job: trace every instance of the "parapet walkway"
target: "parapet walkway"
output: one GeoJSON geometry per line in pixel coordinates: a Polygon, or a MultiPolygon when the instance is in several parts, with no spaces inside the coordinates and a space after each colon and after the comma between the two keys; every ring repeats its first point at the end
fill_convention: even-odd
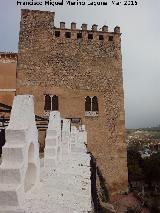
{"type": "Polygon", "coordinates": [[[27,95],[14,97],[13,107],[11,113],[11,118],[8,126],[6,130],[6,142],[2,152],[2,163],[0,166],[0,213],[82,213],[91,212],[91,202],[90,157],[86,150],[87,138],[87,133],[84,125],[80,126],[79,129],[71,125],[70,120],[61,118],[59,112],[57,111],[50,112],[49,122],[45,142],[44,158],[39,160],[38,133],[36,126],[34,111],[34,105],[33,96],[27,95]]]}
{"type": "Polygon", "coordinates": [[[51,170],[46,171],[43,166],[43,158],[41,161],[41,165],[42,165],[41,169],[40,186],[32,191],[28,192],[25,200],[23,205],[27,212],[28,213],[78,213],[82,212],[84,213],[91,212],[91,198],[90,169],[90,156],[85,153],[81,154],[72,154],[69,159],[60,164],[57,169],[51,170]]]}

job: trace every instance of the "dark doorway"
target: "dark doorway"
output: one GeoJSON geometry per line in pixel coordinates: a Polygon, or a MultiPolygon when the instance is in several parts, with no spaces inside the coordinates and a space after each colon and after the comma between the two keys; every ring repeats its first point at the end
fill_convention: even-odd
{"type": "Polygon", "coordinates": [[[4,146],[5,142],[5,129],[0,129],[0,157],[2,153],[2,147],[4,146]]]}

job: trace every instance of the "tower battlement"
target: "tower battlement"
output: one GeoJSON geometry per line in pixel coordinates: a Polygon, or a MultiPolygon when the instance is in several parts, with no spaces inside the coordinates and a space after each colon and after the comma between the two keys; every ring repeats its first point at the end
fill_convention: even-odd
{"type": "Polygon", "coordinates": [[[65,22],[60,22],[60,26],[58,27],[54,26],[54,21],[55,13],[53,12],[34,10],[30,10],[22,10],[21,26],[21,30],[25,30],[26,32],[26,29],[34,30],[40,28],[42,29],[42,27],[50,29],[50,33],[52,33],[53,38],[57,38],[56,39],[60,38],[69,40],[69,39],[73,40],[84,41],[90,40],[88,41],[98,41],[111,42],[115,40],[115,38],[120,37],[121,33],[120,32],[120,27],[118,26],[115,27],[113,32],[109,32],[108,30],[108,26],[105,25],[100,28],[100,30],[98,30],[98,25],[94,24],[93,24],[91,29],[88,29],[87,24],[83,23],[81,27],[81,29],[77,29],[76,24],[77,23],[73,22],[72,21],[70,29],[65,27],[65,22]]]}
{"type": "Polygon", "coordinates": [[[55,27],[54,30],[54,37],[57,38],[62,38],[78,40],[90,40],[97,41],[99,40],[107,42],[108,41],[114,41],[115,36],[119,36],[121,35],[120,31],[120,27],[116,26],[114,29],[114,32],[108,32],[108,26],[105,26],[105,25],[100,29],[102,30],[97,30],[98,25],[94,24],[90,30],[87,29],[87,24],[82,24],[81,29],[77,29],[76,27],[76,23],[72,22],[71,24],[71,28],[65,28],[65,22],[60,22],[60,27],[58,28],[55,27]]]}
{"type": "Polygon", "coordinates": [[[62,30],[70,30],[74,32],[75,30],[80,31],[86,31],[90,32],[90,31],[94,32],[105,33],[113,33],[120,34],[120,28],[121,27],[117,26],[114,28],[114,32],[108,32],[108,26],[105,25],[100,28],[102,30],[98,30],[98,25],[94,24],[93,24],[91,29],[89,31],[87,27],[88,25],[85,23],[84,22],[81,26],[81,29],[77,29],[76,27],[76,23],[74,22],[71,23],[71,27],[70,29],[66,29],[65,26],[65,22],[60,22],[60,26],[59,29],[62,30]]]}
{"type": "Polygon", "coordinates": [[[0,52],[0,62],[5,63],[13,63],[17,62],[17,53],[7,52],[0,52]]]}

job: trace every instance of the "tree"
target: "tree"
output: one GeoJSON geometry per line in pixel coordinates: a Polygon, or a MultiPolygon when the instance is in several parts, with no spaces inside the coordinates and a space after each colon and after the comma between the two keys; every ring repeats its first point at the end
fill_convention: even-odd
{"type": "Polygon", "coordinates": [[[144,177],[143,172],[141,167],[142,161],[141,155],[135,150],[131,149],[132,150],[128,150],[127,155],[128,167],[129,181],[133,181],[142,180],[144,177]]]}
{"type": "Polygon", "coordinates": [[[151,183],[153,181],[158,181],[159,183],[160,179],[160,153],[155,153],[157,154],[152,154],[150,158],[147,158],[143,160],[143,168],[144,174],[149,183],[151,183]]]}

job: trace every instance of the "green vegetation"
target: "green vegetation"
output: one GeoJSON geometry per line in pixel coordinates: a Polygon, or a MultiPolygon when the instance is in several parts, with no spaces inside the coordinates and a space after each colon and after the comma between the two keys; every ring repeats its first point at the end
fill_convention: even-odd
{"type": "MultiPolygon", "coordinates": [[[[145,183],[148,187],[145,189],[145,193],[143,198],[146,205],[150,210],[151,212],[156,213],[160,212],[160,152],[151,155],[151,157],[149,158],[142,159],[139,153],[135,150],[129,150],[128,153],[128,164],[129,182],[132,187],[132,182],[137,181],[135,182],[139,182],[141,186],[145,183]],[[158,187],[158,191],[154,189],[158,187]]],[[[128,209],[127,213],[128,212],[131,212],[129,213],[135,212],[134,209],[128,209]]],[[[137,187],[136,190],[140,190],[137,187]]]]}
{"type": "MultiPolygon", "coordinates": [[[[136,190],[145,204],[145,206],[149,208],[150,212],[156,213],[160,212],[160,149],[158,152],[160,140],[160,127],[156,128],[152,128],[137,130],[126,130],[126,139],[128,146],[128,166],[129,180],[130,186],[132,190],[136,190]]],[[[127,209],[129,213],[135,212],[135,209],[127,209]]]]}
{"type": "Polygon", "coordinates": [[[148,135],[149,133],[153,138],[158,139],[160,139],[160,131],[148,131],[148,135]]]}
{"type": "Polygon", "coordinates": [[[141,168],[142,163],[142,159],[140,154],[135,150],[128,150],[127,156],[128,160],[127,159],[128,165],[128,171],[129,177],[129,181],[141,180],[144,179],[143,170],[142,166],[141,168]]]}
{"type": "Polygon", "coordinates": [[[150,183],[154,181],[160,181],[160,153],[157,153],[152,155],[150,156],[152,157],[144,159],[143,162],[143,171],[145,175],[147,182],[150,183]]]}
{"type": "Polygon", "coordinates": [[[160,181],[160,152],[153,154],[152,154],[150,158],[148,158],[142,159],[139,153],[135,150],[128,150],[128,167],[129,179],[130,181],[141,180],[146,180],[146,182],[150,184],[151,183],[154,181],[160,181]]]}

